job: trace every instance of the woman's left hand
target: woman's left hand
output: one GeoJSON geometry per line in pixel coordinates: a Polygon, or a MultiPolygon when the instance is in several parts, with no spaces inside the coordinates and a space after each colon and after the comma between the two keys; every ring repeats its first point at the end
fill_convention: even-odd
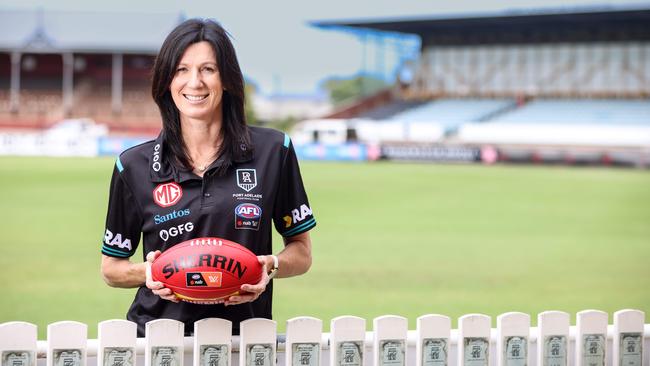
{"type": "Polygon", "coordinates": [[[236,305],[254,301],[266,290],[266,287],[270,281],[268,273],[268,269],[273,266],[273,261],[272,256],[267,256],[264,255],[256,257],[261,265],[262,263],[262,276],[260,280],[257,284],[243,284],[240,289],[240,294],[229,297],[224,303],[225,306],[236,305]]]}

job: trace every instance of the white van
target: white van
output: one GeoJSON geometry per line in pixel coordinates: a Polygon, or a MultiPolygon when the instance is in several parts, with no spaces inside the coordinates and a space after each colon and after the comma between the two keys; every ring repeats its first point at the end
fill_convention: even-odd
{"type": "Polygon", "coordinates": [[[444,137],[444,130],[439,124],[414,122],[407,123],[398,121],[380,121],[364,119],[317,119],[299,122],[292,131],[291,135],[295,144],[319,143],[324,144],[341,144],[351,142],[375,143],[388,142],[440,142],[444,137]]]}

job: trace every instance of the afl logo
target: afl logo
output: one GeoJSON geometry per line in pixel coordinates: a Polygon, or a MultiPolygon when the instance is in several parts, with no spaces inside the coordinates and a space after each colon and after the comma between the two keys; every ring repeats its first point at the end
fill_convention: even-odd
{"type": "Polygon", "coordinates": [[[162,207],[167,207],[175,205],[182,197],[182,190],[180,186],[173,182],[161,184],[156,187],[153,192],[153,198],[156,204],[162,207]]]}
{"type": "Polygon", "coordinates": [[[237,206],[235,210],[236,216],[247,219],[255,219],[260,218],[261,214],[261,208],[256,205],[248,203],[244,203],[237,206]]]}

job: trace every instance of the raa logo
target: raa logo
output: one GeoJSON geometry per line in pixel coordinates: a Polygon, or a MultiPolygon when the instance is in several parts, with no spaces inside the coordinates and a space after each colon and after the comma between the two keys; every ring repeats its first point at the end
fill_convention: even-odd
{"type": "Polygon", "coordinates": [[[293,225],[304,220],[308,216],[312,215],[312,210],[306,204],[302,204],[299,208],[294,209],[291,211],[291,215],[284,216],[283,219],[285,222],[285,228],[288,228],[293,225]]]}
{"type": "Polygon", "coordinates": [[[132,250],[131,240],[126,237],[123,241],[121,233],[114,234],[108,229],[106,229],[104,240],[105,244],[118,247],[118,248],[132,250]]]}

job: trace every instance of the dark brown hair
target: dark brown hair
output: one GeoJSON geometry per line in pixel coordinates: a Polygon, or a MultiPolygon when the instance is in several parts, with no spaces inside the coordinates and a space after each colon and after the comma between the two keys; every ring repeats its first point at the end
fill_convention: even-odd
{"type": "Polygon", "coordinates": [[[189,19],[177,26],[167,37],[163,43],[154,64],[152,82],[152,96],[159,108],[161,114],[163,127],[163,140],[165,155],[182,168],[189,170],[193,168],[182,137],[179,111],[173,100],[169,89],[177,67],[186,49],[192,44],[204,41],[208,42],[212,46],[216,56],[216,60],[224,90],[222,101],[223,122],[222,127],[223,142],[220,151],[221,156],[225,162],[219,169],[219,175],[223,175],[240,149],[246,151],[252,148],[248,129],[246,123],[244,108],[244,79],[236,55],[235,50],[225,29],[216,22],[209,19],[189,19]]]}

